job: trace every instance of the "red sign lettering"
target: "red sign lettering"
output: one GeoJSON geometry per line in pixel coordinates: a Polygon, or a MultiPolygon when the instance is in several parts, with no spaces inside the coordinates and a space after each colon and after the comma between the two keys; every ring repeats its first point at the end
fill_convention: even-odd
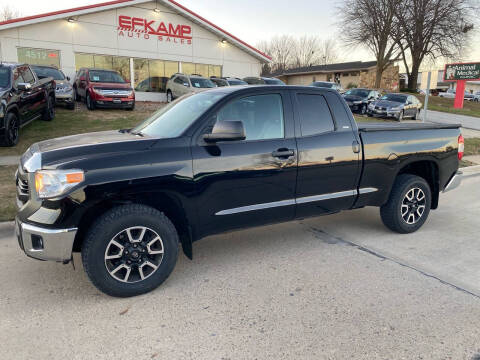
{"type": "MultiPolygon", "coordinates": [[[[124,36],[123,32],[125,31],[129,32],[144,33],[148,35],[157,35],[159,38],[164,36],[168,37],[184,39],[190,40],[186,43],[191,44],[192,34],[192,30],[190,26],[186,25],[176,25],[153,20],[149,20],[142,18],[120,15],[118,19],[118,25],[119,35],[124,36]]],[[[127,36],[134,37],[129,35],[127,36]]]]}

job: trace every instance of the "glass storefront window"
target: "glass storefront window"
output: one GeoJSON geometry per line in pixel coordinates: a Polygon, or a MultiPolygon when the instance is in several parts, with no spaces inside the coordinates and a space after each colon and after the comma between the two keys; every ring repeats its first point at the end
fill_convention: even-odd
{"type": "Polygon", "coordinates": [[[222,75],[222,70],[221,66],[217,65],[209,65],[208,68],[208,74],[209,78],[211,76],[221,77],[222,75]]]}
{"type": "Polygon", "coordinates": [[[190,75],[195,73],[195,64],[193,63],[182,62],[182,71],[181,71],[183,74],[190,75]]]}
{"type": "Polygon", "coordinates": [[[174,74],[179,72],[179,63],[177,62],[169,61],[165,61],[165,76],[169,78],[174,74]]]}
{"type": "Polygon", "coordinates": [[[158,60],[140,59],[134,59],[135,85],[135,91],[152,92],[166,92],[166,84],[170,76],[178,71],[178,63],[174,62],[158,60]]]}
{"type": "Polygon", "coordinates": [[[29,48],[17,48],[18,63],[25,63],[35,65],[39,65],[54,66],[60,69],[60,51],[56,50],[43,49],[29,48]]]}
{"type": "Polygon", "coordinates": [[[196,64],[195,67],[195,73],[204,77],[209,77],[209,73],[208,68],[210,67],[206,64],[196,64]]]}
{"type": "Polygon", "coordinates": [[[121,57],[106,55],[97,55],[91,54],[75,53],[75,60],[76,70],[84,67],[89,68],[93,68],[109,70],[113,70],[119,72],[122,77],[128,82],[130,82],[130,59],[127,57],[121,57]]]}

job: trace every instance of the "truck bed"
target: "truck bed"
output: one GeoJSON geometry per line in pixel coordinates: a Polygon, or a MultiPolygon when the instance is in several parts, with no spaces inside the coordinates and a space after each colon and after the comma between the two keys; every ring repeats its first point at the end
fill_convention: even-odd
{"type": "Polygon", "coordinates": [[[426,123],[377,123],[373,122],[371,123],[357,123],[358,128],[360,133],[361,132],[391,131],[414,130],[440,129],[456,129],[462,126],[459,124],[448,124],[426,123]]]}

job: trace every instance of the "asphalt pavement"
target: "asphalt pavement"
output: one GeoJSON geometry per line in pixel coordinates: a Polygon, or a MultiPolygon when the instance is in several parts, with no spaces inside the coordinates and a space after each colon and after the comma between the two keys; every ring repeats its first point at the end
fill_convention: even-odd
{"type": "Polygon", "coordinates": [[[460,188],[441,196],[439,209],[432,212],[424,227],[419,232],[409,235],[394,234],[382,226],[377,208],[367,208],[339,214],[213,236],[194,244],[194,261],[181,257],[171,277],[159,288],[151,293],[130,299],[117,299],[103,295],[88,282],[77,255],[75,266],[30,260],[20,250],[7,224],[0,229],[0,359],[9,359],[379,359],[472,359],[480,354],[480,220],[480,176],[466,178],[460,188]]]}

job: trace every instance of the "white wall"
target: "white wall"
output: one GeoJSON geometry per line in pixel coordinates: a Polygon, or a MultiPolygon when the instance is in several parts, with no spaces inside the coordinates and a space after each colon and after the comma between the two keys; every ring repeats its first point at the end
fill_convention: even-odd
{"type": "MultiPolygon", "coordinates": [[[[60,61],[62,70],[72,78],[75,74],[75,52],[134,57],[209,64],[223,66],[223,76],[245,77],[250,76],[258,76],[261,71],[261,62],[250,54],[231,44],[223,44],[220,37],[167,8],[151,2],[138,5],[93,13],[79,16],[74,23],[70,23],[64,19],[29,25],[12,29],[0,30],[0,58],[5,61],[18,61],[17,54],[17,47],[27,47],[60,50],[60,61]],[[120,15],[143,18],[168,23],[186,25],[192,27],[192,39],[191,44],[160,41],[153,35],[148,39],[130,37],[124,32],[124,36],[120,36],[118,29],[118,19],[120,15]],[[160,8],[160,13],[152,11],[156,7],[160,8]]],[[[143,94],[138,94],[139,101],[143,94]]],[[[135,32],[130,34],[136,36],[135,32]]]]}

